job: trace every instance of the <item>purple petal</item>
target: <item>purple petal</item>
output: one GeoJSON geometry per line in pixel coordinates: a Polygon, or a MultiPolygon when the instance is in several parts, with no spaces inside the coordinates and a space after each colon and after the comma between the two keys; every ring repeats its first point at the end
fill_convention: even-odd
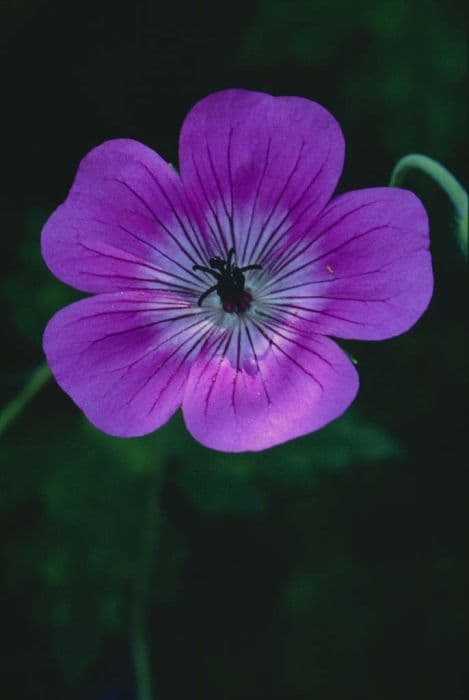
{"type": "Polygon", "coordinates": [[[229,452],[258,451],[314,431],[337,417],[349,406],[358,389],[358,376],[351,362],[337,345],[327,338],[319,336],[300,339],[287,331],[276,334],[252,323],[244,326],[239,324],[235,329],[201,354],[192,367],[183,400],[183,411],[187,428],[198,441],[211,448],[229,452]]]}
{"type": "Polygon", "coordinates": [[[409,191],[392,188],[377,188],[347,193],[333,200],[306,236],[291,241],[273,264],[274,277],[269,284],[271,302],[279,312],[289,314],[311,331],[346,338],[377,340],[395,336],[409,329],[425,311],[431,298],[433,286],[427,215],[419,199],[409,191]]]}
{"type": "Polygon", "coordinates": [[[331,197],[342,169],[344,153],[343,135],[335,119],[317,103],[299,97],[278,97],[242,90],[227,90],[212,95],[200,101],[186,117],[180,136],[180,162],[181,176],[186,190],[195,201],[205,220],[204,233],[213,251],[224,253],[233,246],[236,250],[238,262],[243,264],[261,261],[275,243],[292,230],[299,232],[316,217],[331,197]]]}
{"type": "Polygon", "coordinates": [[[149,148],[135,141],[122,139],[107,142],[92,150],[82,161],[70,192],[64,204],[54,212],[44,227],[42,235],[42,253],[49,267],[58,278],[81,290],[91,292],[116,291],[122,289],[169,288],[187,293],[197,276],[192,272],[192,266],[204,254],[203,241],[195,233],[196,226],[178,175],[173,168],[149,148]]]}
{"type": "Polygon", "coordinates": [[[131,291],[100,295],[82,300],[58,312],[48,324],[44,337],[44,348],[48,363],[58,383],[72,398],[95,426],[110,434],[124,437],[142,435],[154,430],[166,422],[181,405],[183,392],[191,362],[211,330],[198,310],[190,308],[173,295],[131,291]]]}

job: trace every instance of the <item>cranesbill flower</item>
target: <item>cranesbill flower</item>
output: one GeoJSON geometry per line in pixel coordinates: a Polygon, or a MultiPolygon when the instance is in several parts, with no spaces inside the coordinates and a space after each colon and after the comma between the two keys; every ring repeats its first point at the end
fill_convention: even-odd
{"type": "Polygon", "coordinates": [[[67,200],[51,215],[42,233],[42,253],[55,276],[80,290],[94,294],[58,312],[47,325],[44,338],[45,355],[57,381],[98,429],[122,437],[143,435],[160,427],[181,407],[188,430],[204,445],[223,451],[261,450],[316,430],[339,416],[353,400],[359,387],[357,373],[350,359],[329,336],[377,341],[409,330],[427,307],[433,290],[427,216],[421,202],[409,191],[389,187],[359,190],[332,197],[343,166],[344,140],[336,120],[319,104],[299,97],[278,97],[242,90],[226,90],[199,101],[185,119],[180,137],[179,173],[152,150],[133,140],[111,140],[97,147],[82,160],[67,200]]]}

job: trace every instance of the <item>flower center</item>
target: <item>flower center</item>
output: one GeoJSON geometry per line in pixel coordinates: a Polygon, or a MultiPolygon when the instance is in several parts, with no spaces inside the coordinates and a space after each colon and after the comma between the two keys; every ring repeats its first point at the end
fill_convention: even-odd
{"type": "Polygon", "coordinates": [[[239,314],[243,313],[249,309],[252,299],[252,295],[245,288],[245,278],[244,273],[249,270],[258,269],[262,269],[262,265],[256,264],[250,265],[240,268],[234,263],[235,255],[235,249],[231,247],[226,260],[219,257],[210,258],[209,263],[210,267],[198,265],[194,265],[192,269],[202,271],[207,273],[214,277],[217,281],[214,285],[204,292],[198,299],[198,305],[202,306],[204,299],[212,293],[216,292],[220,298],[224,310],[229,313],[235,313],[239,314]]]}

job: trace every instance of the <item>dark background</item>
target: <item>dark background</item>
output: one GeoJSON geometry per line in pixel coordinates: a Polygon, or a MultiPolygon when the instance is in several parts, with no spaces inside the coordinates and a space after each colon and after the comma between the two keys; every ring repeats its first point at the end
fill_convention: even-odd
{"type": "MultiPolygon", "coordinates": [[[[156,700],[284,700],[462,698],[467,593],[463,475],[466,469],[467,317],[465,265],[455,243],[452,208],[437,187],[415,174],[407,183],[424,201],[430,217],[436,290],[429,311],[407,335],[382,343],[346,343],[358,363],[362,389],[351,411],[321,432],[258,455],[225,456],[200,447],[186,433],[179,416],[151,437],[126,441],[109,438],[90,426],[52,380],[1,439],[0,502],[2,580],[0,590],[0,694],[7,699],[125,700],[134,696],[128,631],[145,500],[152,479],[160,482],[159,523],[149,614],[149,633],[156,700]]],[[[461,1],[369,0],[357,3],[334,0],[181,1],[124,3],[113,1],[6,0],[1,6],[2,163],[0,292],[2,302],[0,391],[3,405],[20,389],[43,359],[40,335],[51,313],[78,296],[51,276],[39,256],[39,234],[45,218],[65,197],[80,159],[90,148],[111,137],[133,137],[152,147],[175,164],[181,120],[196,100],[218,89],[237,86],[321,101],[340,121],[347,140],[347,161],[339,190],[385,185],[395,162],[408,152],[422,152],[443,162],[464,182],[466,175],[466,19],[461,1]]]]}

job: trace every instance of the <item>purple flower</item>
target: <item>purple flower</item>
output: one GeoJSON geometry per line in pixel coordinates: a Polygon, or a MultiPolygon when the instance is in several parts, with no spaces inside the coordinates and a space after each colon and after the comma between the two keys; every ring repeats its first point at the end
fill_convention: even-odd
{"type": "Polygon", "coordinates": [[[182,407],[187,428],[197,440],[209,447],[230,452],[264,449],[318,429],[340,415],[354,399],[358,388],[357,372],[347,356],[330,337],[376,340],[392,337],[409,329],[423,313],[431,297],[433,285],[426,210],[410,191],[392,188],[372,188],[332,197],[343,166],[344,140],[338,123],[323,107],[304,98],[271,96],[243,90],[227,90],[202,99],[187,116],[180,137],[180,174],[148,147],[131,140],[112,140],[96,148],[83,159],[67,200],[51,215],[42,233],[42,253],[54,275],[78,289],[96,294],[59,311],[48,324],[44,338],[45,355],[58,382],[97,427],[115,436],[139,436],[157,429],[182,407]]]}

